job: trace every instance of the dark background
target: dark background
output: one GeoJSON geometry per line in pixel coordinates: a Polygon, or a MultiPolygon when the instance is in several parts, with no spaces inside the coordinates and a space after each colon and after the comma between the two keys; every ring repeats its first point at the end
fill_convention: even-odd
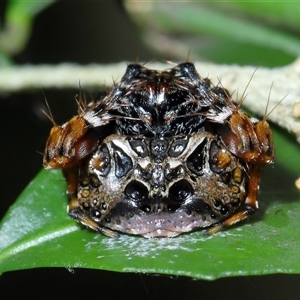
{"type": "MultiPolygon", "coordinates": [[[[228,278],[211,282],[183,277],[174,277],[158,275],[136,274],[126,274],[95,270],[75,269],[73,273],[65,269],[49,269],[45,268],[5,273],[0,278],[0,299],[54,299],[69,298],[78,299],[94,297],[104,299],[262,299],[298,299],[299,291],[299,275],[276,275],[228,278]]],[[[138,30],[125,13],[120,2],[102,1],[84,3],[63,1],[52,5],[36,18],[31,38],[25,50],[14,59],[19,64],[27,64],[73,62],[84,64],[95,62],[104,63],[123,61],[133,62],[138,56],[141,61],[147,61],[153,59],[172,59],[172,57],[161,57],[147,49],[140,41],[138,30]]],[[[75,95],[78,91],[69,91],[42,90],[28,93],[1,95],[0,126],[1,135],[0,159],[1,157],[0,219],[21,192],[42,167],[42,152],[52,124],[39,110],[44,107],[44,93],[49,103],[57,123],[63,123],[76,113],[75,95]]],[[[183,53],[182,59],[186,59],[186,53],[183,53]]]]}

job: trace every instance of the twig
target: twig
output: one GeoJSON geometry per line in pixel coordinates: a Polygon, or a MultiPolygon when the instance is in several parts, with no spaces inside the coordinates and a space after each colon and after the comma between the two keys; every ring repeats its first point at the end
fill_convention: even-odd
{"type": "MultiPolygon", "coordinates": [[[[216,65],[208,63],[196,63],[196,67],[201,76],[211,78],[213,83],[217,85],[220,80],[222,85],[231,92],[235,92],[233,97],[237,98],[242,95],[254,71],[257,70],[247,90],[245,99],[243,105],[251,111],[259,115],[264,115],[270,89],[273,82],[269,106],[270,111],[282,98],[286,97],[270,115],[269,119],[287,130],[296,134],[298,142],[300,142],[300,119],[299,115],[300,91],[300,58],[292,64],[284,67],[274,69],[259,67],[245,67],[230,65],[216,65]]],[[[49,65],[27,66],[18,66],[0,69],[0,93],[10,93],[28,90],[52,88],[62,89],[69,88],[79,89],[79,83],[85,90],[92,89],[98,89],[104,86],[111,86],[114,81],[118,81],[124,73],[126,66],[125,62],[107,65],[90,65],[82,66],[74,64],[49,65]]],[[[146,67],[157,69],[163,69],[170,68],[170,65],[159,63],[149,63],[146,67]]]]}

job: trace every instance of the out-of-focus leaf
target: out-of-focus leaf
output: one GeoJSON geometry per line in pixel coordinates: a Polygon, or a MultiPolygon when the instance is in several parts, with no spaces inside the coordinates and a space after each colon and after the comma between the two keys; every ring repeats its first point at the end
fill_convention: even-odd
{"type": "MultiPolygon", "coordinates": [[[[27,42],[29,38],[31,31],[33,21],[37,14],[44,9],[50,5],[55,2],[55,0],[41,1],[37,1],[12,0],[8,1],[3,22],[4,24],[0,31],[0,53],[4,56],[9,57],[18,53],[23,49],[27,42]]],[[[5,61],[9,61],[8,57],[5,61]]]]}
{"type": "MultiPolygon", "coordinates": [[[[244,1],[240,0],[238,1],[222,1],[222,9],[233,10],[239,13],[243,13],[251,16],[256,19],[268,21],[270,25],[276,25],[280,27],[288,27],[293,29],[299,31],[300,25],[300,8],[299,4],[295,1],[256,1],[244,1]]],[[[215,5],[219,5],[220,3],[215,3],[215,5]]]]}
{"type": "Polygon", "coordinates": [[[263,4],[259,2],[252,2],[247,4],[242,1],[228,2],[224,1],[218,2],[197,2],[183,1],[179,2],[157,1],[150,1],[143,7],[135,2],[127,1],[125,6],[142,31],[141,35],[149,45],[161,52],[165,49],[167,53],[177,54],[181,59],[190,51],[205,59],[209,59],[215,62],[230,63],[240,63],[239,58],[243,55],[241,63],[256,64],[271,66],[289,63],[299,56],[300,50],[300,40],[295,27],[296,21],[293,21],[293,30],[287,30],[288,25],[279,17],[278,11],[288,12],[293,11],[293,20],[300,21],[300,12],[297,3],[276,2],[263,4]],[[254,15],[261,8],[260,14],[254,15]]]}
{"type": "Polygon", "coordinates": [[[29,21],[33,19],[36,15],[49,6],[55,2],[57,1],[55,0],[39,1],[13,0],[9,0],[8,3],[6,15],[6,19],[11,20],[16,22],[20,22],[21,20],[25,20],[29,21]]]}

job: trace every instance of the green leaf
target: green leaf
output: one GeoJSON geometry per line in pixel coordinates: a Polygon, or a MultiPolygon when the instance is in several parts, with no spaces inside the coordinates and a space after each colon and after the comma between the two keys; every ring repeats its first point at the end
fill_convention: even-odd
{"type": "Polygon", "coordinates": [[[236,63],[275,66],[289,64],[298,57],[300,52],[299,26],[300,14],[299,4],[295,2],[288,3],[284,1],[279,2],[253,1],[180,1],[176,2],[151,0],[144,7],[133,1],[127,1],[125,7],[142,31],[141,35],[148,45],[156,49],[160,52],[164,51],[167,56],[174,54],[183,59],[190,49],[192,54],[198,54],[198,58],[207,59],[217,63],[236,63]]]}
{"type": "MultiPolygon", "coordinates": [[[[250,1],[224,1],[223,4],[229,9],[237,11],[241,14],[241,12],[252,16],[256,19],[267,20],[269,24],[274,25],[288,27],[292,28],[297,31],[299,30],[300,22],[300,7],[298,2],[292,1],[258,1],[254,0],[250,1]]],[[[220,5],[220,3],[213,3],[216,5],[220,5]]]]}
{"type": "Polygon", "coordinates": [[[261,186],[259,198],[260,210],[248,220],[229,229],[211,236],[205,236],[202,230],[172,238],[147,239],[142,237],[123,235],[115,239],[101,235],[87,229],[69,218],[66,212],[65,182],[59,171],[41,171],[25,190],[7,213],[0,225],[0,273],[15,270],[42,267],[91,268],[127,272],[141,272],[191,276],[195,278],[212,279],[228,276],[282,273],[300,273],[300,228],[299,224],[300,214],[300,193],[293,184],[300,172],[299,167],[300,156],[299,145],[295,143],[293,138],[282,132],[276,130],[275,135],[277,154],[277,160],[275,164],[266,168],[261,186]]]}
{"type": "Polygon", "coordinates": [[[165,30],[169,30],[187,33],[193,33],[213,35],[231,40],[235,40],[263,46],[267,46],[274,49],[281,49],[294,55],[298,55],[300,50],[300,41],[298,37],[279,30],[274,29],[260,24],[248,21],[244,19],[236,18],[231,15],[227,15],[221,12],[207,8],[204,6],[196,7],[180,5],[182,6],[174,6],[172,10],[159,10],[157,17],[161,25],[165,30]]]}
{"type": "Polygon", "coordinates": [[[26,45],[29,39],[31,32],[34,19],[38,13],[45,9],[57,0],[38,1],[14,0],[10,0],[7,4],[4,21],[3,20],[4,25],[2,29],[0,24],[0,48],[1,56],[5,56],[5,61],[8,62],[11,56],[20,53],[26,45]]]}
{"type": "Polygon", "coordinates": [[[43,10],[55,2],[57,0],[37,1],[15,0],[9,0],[8,3],[6,14],[6,19],[15,21],[16,22],[25,22],[25,23],[31,20],[38,14],[43,10]]]}

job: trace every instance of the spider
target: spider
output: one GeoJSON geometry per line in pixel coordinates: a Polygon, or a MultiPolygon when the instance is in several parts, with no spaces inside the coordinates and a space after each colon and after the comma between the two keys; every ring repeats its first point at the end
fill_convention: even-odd
{"type": "Polygon", "coordinates": [[[202,78],[197,72],[193,63],[185,62],[163,71],[151,70],[139,64],[129,64],[120,82],[115,84],[110,91],[88,104],[80,104],[80,112],[62,126],[54,125],[47,140],[43,163],[46,169],[60,168],[67,182],[68,214],[74,219],[94,230],[115,238],[120,233],[140,235],[146,237],[171,237],[201,228],[208,228],[207,233],[212,234],[243,220],[253,214],[258,208],[257,196],[261,174],[264,166],[274,162],[274,150],[272,134],[265,117],[260,121],[250,117],[241,109],[239,104],[235,104],[227,90],[222,87],[212,85],[208,78],[202,78]]]}

